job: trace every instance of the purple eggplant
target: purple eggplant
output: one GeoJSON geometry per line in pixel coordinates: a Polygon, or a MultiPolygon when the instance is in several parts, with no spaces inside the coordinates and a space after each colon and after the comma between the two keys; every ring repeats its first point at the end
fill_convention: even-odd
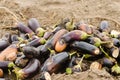
{"type": "Polygon", "coordinates": [[[60,30],[56,33],[54,35],[51,39],[47,41],[45,45],[41,48],[41,53],[49,53],[50,52],[49,49],[54,49],[56,43],[62,36],[68,32],[67,30],[63,29],[60,30]]]}
{"type": "Polygon", "coordinates": [[[21,22],[19,22],[16,27],[19,28],[17,29],[24,33],[33,34],[35,33],[30,29],[30,28],[26,26],[21,22]]]}
{"type": "Polygon", "coordinates": [[[40,57],[40,53],[38,49],[39,48],[37,48],[30,46],[24,46],[22,49],[23,52],[26,57],[31,59],[34,58],[39,58],[40,57]]]}
{"type": "Polygon", "coordinates": [[[35,18],[30,18],[28,22],[28,27],[35,32],[36,32],[36,31],[40,26],[40,25],[37,19],[35,18]]]}
{"type": "Polygon", "coordinates": [[[120,47],[120,40],[116,38],[112,38],[112,39],[114,46],[119,47],[120,47]]]}
{"type": "Polygon", "coordinates": [[[14,71],[18,79],[23,79],[30,78],[34,76],[38,73],[40,68],[40,64],[39,60],[35,59],[31,59],[33,60],[30,60],[26,67],[24,67],[24,68],[19,70],[16,68],[15,67],[14,71]]]}
{"type": "Polygon", "coordinates": [[[52,32],[45,32],[44,36],[42,37],[47,40],[54,35],[53,34],[52,32]]]}
{"type": "Polygon", "coordinates": [[[46,40],[43,38],[37,38],[31,41],[26,44],[28,46],[32,46],[37,47],[37,46],[45,44],[46,40]]]}
{"type": "Polygon", "coordinates": [[[87,39],[90,35],[89,36],[86,32],[79,30],[74,30],[72,31],[71,31],[63,35],[57,42],[55,46],[55,50],[58,52],[62,52],[65,48],[66,49],[67,46],[69,42],[77,40],[83,40],[87,39]]]}
{"type": "Polygon", "coordinates": [[[59,53],[51,57],[46,60],[41,68],[41,72],[47,71],[48,72],[51,74],[54,73],[56,73],[62,65],[60,65],[69,59],[69,54],[66,52],[62,52],[60,53],[59,53]]]}
{"type": "Polygon", "coordinates": [[[99,28],[99,29],[101,32],[105,31],[109,29],[109,25],[108,21],[104,21],[106,20],[102,21],[101,22],[99,28]]]}
{"type": "Polygon", "coordinates": [[[72,47],[76,49],[85,53],[85,52],[88,53],[95,55],[99,55],[100,53],[99,47],[98,49],[97,47],[86,42],[80,41],[76,41],[72,43],[71,46],[72,47]]]}

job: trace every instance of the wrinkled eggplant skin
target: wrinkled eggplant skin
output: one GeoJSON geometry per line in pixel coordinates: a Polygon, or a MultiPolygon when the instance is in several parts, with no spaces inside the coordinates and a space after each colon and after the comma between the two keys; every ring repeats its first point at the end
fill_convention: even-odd
{"type": "Polygon", "coordinates": [[[30,60],[30,61],[26,67],[21,70],[25,73],[22,74],[25,75],[25,78],[30,78],[34,76],[34,74],[35,76],[37,72],[38,73],[41,65],[39,60],[35,59],[34,59],[30,60]],[[26,77],[26,75],[27,75],[27,76],[26,77]]]}
{"type": "Polygon", "coordinates": [[[68,32],[67,30],[63,29],[62,29],[56,33],[55,34],[51,39],[47,41],[43,47],[41,49],[41,53],[44,54],[49,54],[51,52],[47,49],[49,48],[50,49],[54,49],[56,43],[64,34],[68,32]]]}
{"type": "Polygon", "coordinates": [[[28,57],[27,59],[25,55],[21,55],[23,56],[17,57],[17,59],[15,61],[15,65],[21,68],[23,68],[28,64],[29,60],[28,57]]]}
{"type": "Polygon", "coordinates": [[[41,72],[47,71],[48,72],[51,74],[57,72],[57,70],[62,66],[60,65],[69,59],[69,54],[66,52],[62,52],[60,53],[59,53],[51,57],[46,60],[41,68],[41,72]]]}

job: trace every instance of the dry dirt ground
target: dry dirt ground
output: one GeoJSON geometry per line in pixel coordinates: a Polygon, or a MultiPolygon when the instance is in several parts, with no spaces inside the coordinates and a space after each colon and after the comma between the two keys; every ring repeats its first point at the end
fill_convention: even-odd
{"type": "MultiPolygon", "coordinates": [[[[0,38],[6,31],[9,32],[10,30],[3,29],[6,27],[14,27],[16,22],[20,21],[24,21],[26,24],[28,19],[34,17],[38,19],[41,25],[42,26],[46,27],[46,29],[52,28],[51,26],[60,21],[61,19],[66,18],[74,18],[75,22],[82,20],[83,20],[86,22],[95,26],[98,26],[100,21],[103,20],[107,20],[111,23],[110,24],[111,29],[115,29],[120,30],[119,28],[120,26],[120,0],[0,0],[0,38]]],[[[56,77],[61,75],[58,75],[52,77],[55,78],[51,80],[55,80],[94,80],[114,80],[109,74],[104,71],[97,73],[96,71],[89,71],[81,73],[75,75],[75,74],[71,76],[72,75],[67,75],[67,76],[63,74],[62,75],[61,77],[56,77]],[[94,75],[91,75],[92,74],[94,75]]],[[[120,80],[120,79],[116,79],[119,80],[120,80]]]]}

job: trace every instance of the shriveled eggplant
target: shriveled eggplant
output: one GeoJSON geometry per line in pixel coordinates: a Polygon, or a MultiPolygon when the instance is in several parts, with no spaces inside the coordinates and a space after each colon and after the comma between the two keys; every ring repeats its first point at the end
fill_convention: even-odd
{"type": "Polygon", "coordinates": [[[58,52],[62,52],[65,48],[66,49],[67,46],[69,42],[76,40],[83,40],[87,39],[90,35],[89,36],[86,32],[79,30],[74,30],[72,31],[71,31],[63,35],[57,42],[55,46],[55,50],[58,52]]]}
{"type": "Polygon", "coordinates": [[[19,69],[19,71],[16,67],[14,70],[15,73],[18,79],[23,79],[30,78],[34,76],[38,73],[40,68],[40,64],[39,60],[35,59],[31,59],[33,60],[30,60],[26,67],[22,68],[24,69],[19,69]]]}
{"type": "Polygon", "coordinates": [[[68,32],[67,30],[63,29],[60,30],[56,33],[55,34],[51,39],[47,41],[45,45],[41,48],[41,53],[49,53],[49,49],[54,49],[56,43],[62,36],[68,32]]]}
{"type": "Polygon", "coordinates": [[[47,71],[48,72],[51,74],[54,73],[56,73],[62,65],[60,65],[69,59],[69,54],[66,52],[62,52],[60,53],[55,55],[51,57],[46,60],[41,68],[41,72],[47,71]]]}

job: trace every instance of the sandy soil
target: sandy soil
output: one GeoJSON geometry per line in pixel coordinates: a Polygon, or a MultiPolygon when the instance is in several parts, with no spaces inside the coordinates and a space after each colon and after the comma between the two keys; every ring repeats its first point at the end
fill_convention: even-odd
{"type": "MultiPolygon", "coordinates": [[[[100,21],[103,20],[107,20],[110,22],[110,26],[113,30],[114,29],[120,30],[119,28],[120,26],[120,0],[0,0],[0,33],[1,31],[0,38],[6,31],[8,32],[12,30],[7,30],[3,28],[7,27],[14,27],[16,22],[20,21],[24,21],[27,25],[27,20],[30,18],[34,17],[38,19],[42,27],[43,26],[47,28],[47,29],[52,28],[53,25],[61,20],[61,19],[66,18],[75,18],[74,20],[77,22],[81,20],[83,20],[87,23],[91,24],[95,26],[98,26],[100,21]]],[[[88,80],[89,76],[84,77],[84,79],[80,77],[77,76],[77,78],[66,79],[58,79],[61,80],[78,80],[79,77],[79,80],[88,80]]],[[[94,78],[90,78],[89,80],[113,80],[113,78],[104,77],[104,78],[97,79],[93,77],[94,78]]],[[[80,73],[79,75],[83,75],[84,73],[80,73]]],[[[53,75],[54,80],[58,80],[54,77],[53,75]]],[[[89,73],[87,72],[86,72],[87,75],[89,73]]],[[[110,74],[109,77],[111,77],[110,74]]],[[[96,74],[97,76],[97,73],[96,74]]]]}

